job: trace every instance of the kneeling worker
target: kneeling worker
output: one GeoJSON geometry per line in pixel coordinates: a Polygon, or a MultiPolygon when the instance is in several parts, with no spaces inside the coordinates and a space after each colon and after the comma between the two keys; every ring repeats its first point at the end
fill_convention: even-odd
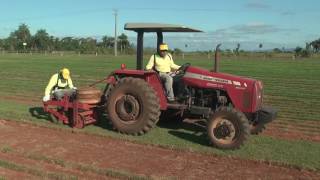
{"type": "Polygon", "coordinates": [[[161,80],[163,80],[165,85],[166,92],[168,101],[170,102],[174,102],[173,84],[173,80],[172,76],[170,76],[171,71],[177,70],[181,67],[177,65],[174,62],[170,53],[168,53],[168,45],[164,43],[159,45],[158,53],[151,56],[149,61],[147,65],[146,66],[146,70],[154,70],[159,73],[161,80]]]}
{"type": "Polygon", "coordinates": [[[51,100],[50,95],[53,94],[53,95],[57,100],[61,100],[64,96],[65,95],[71,96],[72,95],[75,93],[76,89],[73,85],[70,75],[70,73],[69,69],[65,68],[64,68],[60,70],[60,72],[55,74],[51,76],[50,80],[45,90],[45,96],[43,97],[43,101],[45,102],[51,100]]]}

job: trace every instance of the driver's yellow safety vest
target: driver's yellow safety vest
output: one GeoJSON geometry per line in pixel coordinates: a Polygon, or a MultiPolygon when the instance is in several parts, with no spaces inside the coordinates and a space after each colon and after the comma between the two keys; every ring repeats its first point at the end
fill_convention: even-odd
{"type": "Polygon", "coordinates": [[[173,60],[171,54],[168,53],[165,57],[161,57],[161,56],[157,54],[153,54],[150,58],[148,64],[146,66],[146,70],[150,70],[153,69],[157,71],[158,72],[167,73],[173,71],[171,70],[176,70],[180,68],[180,66],[176,65],[173,60]]]}

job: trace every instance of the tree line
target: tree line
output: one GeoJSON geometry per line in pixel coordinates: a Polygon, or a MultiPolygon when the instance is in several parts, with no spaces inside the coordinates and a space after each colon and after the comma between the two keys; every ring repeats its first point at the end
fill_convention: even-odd
{"type": "Polygon", "coordinates": [[[298,57],[309,57],[313,54],[315,53],[319,53],[320,49],[320,37],[319,39],[309,42],[307,42],[305,48],[299,47],[299,46],[295,48],[294,53],[295,51],[295,56],[298,57]]]}
{"type": "MultiPolygon", "coordinates": [[[[18,29],[10,33],[9,37],[0,40],[0,50],[12,51],[19,52],[43,52],[66,51],[72,51],[80,53],[98,53],[109,54],[113,53],[114,45],[115,38],[110,36],[103,36],[101,40],[98,41],[97,39],[89,37],[85,38],[65,37],[59,38],[48,34],[45,29],[39,29],[33,36],[30,32],[29,27],[25,24],[21,24],[18,29]]],[[[133,45],[129,41],[127,35],[123,34],[117,37],[118,50],[120,50],[120,53],[126,54],[134,52],[133,45]]]]}
{"type": "MultiPolygon", "coordinates": [[[[3,50],[11,52],[44,52],[67,51],[73,51],[78,53],[87,54],[99,53],[100,54],[113,54],[115,38],[110,36],[104,36],[99,40],[90,37],[84,38],[69,37],[65,37],[59,38],[48,34],[45,29],[39,29],[33,36],[30,32],[29,27],[25,24],[21,24],[18,29],[10,33],[9,37],[0,40],[0,50],[3,50]]],[[[305,48],[299,47],[295,47],[294,52],[296,57],[308,57],[314,53],[320,53],[320,38],[313,41],[306,43],[305,48]]],[[[123,54],[131,54],[135,53],[135,49],[134,45],[129,42],[127,35],[123,34],[117,37],[118,50],[123,54]]],[[[227,53],[230,51],[235,55],[238,56],[240,52],[245,52],[242,50],[240,50],[240,43],[237,43],[234,50],[223,50],[227,53]]],[[[178,55],[183,53],[182,49],[176,48],[171,52],[178,55]]],[[[272,51],[276,53],[284,52],[284,48],[282,49],[276,48],[272,51]]],[[[261,42],[258,46],[260,50],[264,46],[261,42]]],[[[155,50],[151,49],[150,52],[152,52],[155,50]]]]}

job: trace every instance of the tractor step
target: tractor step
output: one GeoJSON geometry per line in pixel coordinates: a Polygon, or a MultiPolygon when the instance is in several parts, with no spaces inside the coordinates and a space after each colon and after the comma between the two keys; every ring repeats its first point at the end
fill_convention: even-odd
{"type": "Polygon", "coordinates": [[[173,104],[175,103],[169,104],[168,102],[167,107],[169,109],[176,109],[180,110],[187,109],[187,105],[177,104],[173,104]]]}

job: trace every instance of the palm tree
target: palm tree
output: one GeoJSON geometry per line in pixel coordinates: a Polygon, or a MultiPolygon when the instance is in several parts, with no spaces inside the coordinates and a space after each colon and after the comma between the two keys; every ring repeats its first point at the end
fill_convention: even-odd
{"type": "Polygon", "coordinates": [[[239,55],[240,43],[237,43],[237,48],[236,46],[235,52],[237,56],[239,55]]]}
{"type": "Polygon", "coordinates": [[[103,36],[102,41],[103,47],[110,48],[112,48],[114,45],[114,38],[113,37],[103,36]]]}
{"type": "Polygon", "coordinates": [[[34,44],[37,49],[42,50],[48,50],[50,45],[49,46],[50,40],[49,34],[45,31],[47,30],[41,29],[37,31],[37,32],[34,36],[34,44]]]}
{"type": "Polygon", "coordinates": [[[126,49],[128,48],[129,44],[128,37],[123,33],[119,36],[118,37],[120,47],[120,51],[122,52],[126,49]]]}
{"type": "Polygon", "coordinates": [[[30,47],[31,38],[31,34],[29,30],[29,28],[26,24],[22,24],[17,28],[19,29],[15,31],[14,34],[16,37],[18,41],[18,43],[16,47],[17,48],[21,50],[21,49],[25,48],[24,44],[25,42],[27,46],[30,47]]]}
{"type": "Polygon", "coordinates": [[[317,40],[315,40],[310,43],[310,44],[313,48],[315,52],[319,52],[320,48],[320,38],[317,40]]]}

